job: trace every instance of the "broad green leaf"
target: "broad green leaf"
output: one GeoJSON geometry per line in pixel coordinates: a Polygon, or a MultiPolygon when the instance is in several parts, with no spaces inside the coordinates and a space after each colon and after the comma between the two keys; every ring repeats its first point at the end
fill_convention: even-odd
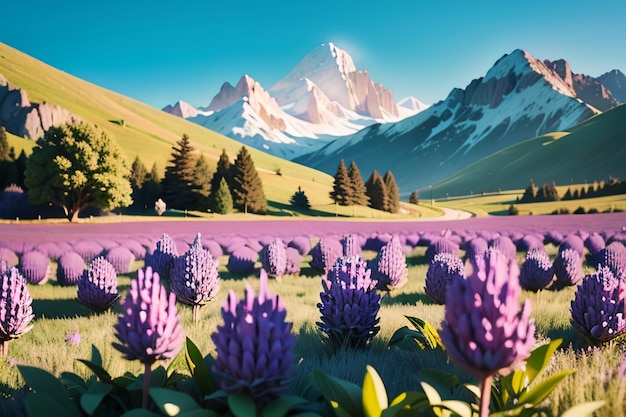
{"type": "MultiPolygon", "coordinates": [[[[555,351],[562,344],[562,339],[556,339],[556,340],[538,347],[532,351],[529,358],[527,359],[525,367],[525,375],[528,379],[528,384],[532,383],[539,374],[543,372],[548,365],[555,351]]],[[[513,389],[517,388],[514,382],[513,389]]],[[[524,381],[516,381],[517,384],[524,381]]],[[[516,392],[520,392],[519,388],[516,392]]]]}
{"type": "Polygon", "coordinates": [[[441,402],[439,406],[451,411],[461,417],[472,417],[473,412],[471,405],[465,402],[457,400],[446,400],[441,402]]]}
{"type": "Polygon", "coordinates": [[[519,396],[518,402],[519,404],[528,403],[536,405],[543,401],[562,380],[567,376],[575,372],[575,370],[565,370],[549,377],[537,384],[531,389],[523,393],[519,396]]]}
{"type": "Polygon", "coordinates": [[[242,394],[234,394],[228,396],[227,402],[231,412],[237,417],[245,417],[256,416],[256,406],[253,399],[250,396],[242,394]]]}
{"type": "MultiPolygon", "coordinates": [[[[406,326],[404,326],[395,331],[388,343],[387,346],[388,347],[396,346],[397,345],[407,338],[419,339],[422,335],[417,331],[413,329],[410,329],[406,326]]],[[[419,346],[420,343],[416,340],[419,346]]]]}
{"type": "Polygon", "coordinates": [[[425,368],[419,371],[419,375],[423,377],[422,379],[438,389],[445,389],[451,392],[453,391],[455,387],[459,385],[460,381],[458,377],[454,374],[446,372],[441,370],[430,368],[425,368]]]}
{"type": "Polygon", "coordinates": [[[63,398],[57,398],[47,393],[30,393],[26,399],[26,408],[30,417],[48,417],[53,416],[76,417],[81,417],[82,414],[74,404],[70,403],[71,407],[70,408],[63,398]]]}
{"type": "Polygon", "coordinates": [[[379,375],[373,367],[369,365],[366,365],[366,373],[364,379],[362,393],[362,402],[363,408],[367,417],[379,417],[382,411],[388,407],[388,399],[385,387],[383,382],[379,375]]]}
{"type": "Polygon", "coordinates": [[[160,409],[163,412],[168,416],[178,416],[191,411],[200,410],[201,408],[192,397],[187,394],[165,388],[155,387],[150,389],[150,396],[160,409]]]}
{"type": "Polygon", "coordinates": [[[429,348],[434,349],[440,348],[445,350],[444,346],[438,333],[434,327],[433,327],[427,322],[422,319],[414,317],[409,316],[405,316],[413,325],[423,336],[426,341],[429,348]]]}
{"type": "Polygon", "coordinates": [[[96,376],[100,381],[104,383],[110,384],[112,383],[112,379],[109,373],[98,364],[87,360],[82,359],[78,359],[78,361],[86,365],[96,376]]]}
{"type": "Polygon", "coordinates": [[[323,396],[329,403],[335,402],[349,415],[356,416],[363,415],[362,402],[362,391],[360,387],[350,382],[329,376],[318,370],[312,370],[311,375],[323,396]]]}
{"type": "Polygon", "coordinates": [[[441,402],[441,398],[437,390],[431,385],[426,382],[422,381],[420,383],[424,392],[427,397],[430,404],[433,405],[439,405],[441,402]]]}
{"type": "Polygon", "coordinates": [[[597,401],[593,402],[588,402],[576,405],[569,409],[564,412],[560,417],[583,417],[590,416],[597,410],[604,406],[607,403],[604,401],[597,401]]]}
{"type": "Polygon", "coordinates": [[[100,367],[104,366],[103,365],[102,357],[98,349],[95,345],[92,344],[92,351],[91,360],[90,362],[100,367]]]}
{"type": "Polygon", "coordinates": [[[111,391],[113,387],[112,385],[106,384],[96,381],[89,385],[87,391],[83,393],[80,397],[80,404],[83,409],[88,415],[92,415],[102,401],[111,391]]]}
{"type": "Polygon", "coordinates": [[[336,417],[353,417],[353,416],[341,407],[338,403],[334,401],[330,401],[331,406],[334,411],[336,417]]]}
{"type": "Polygon", "coordinates": [[[185,345],[185,359],[191,375],[203,394],[205,395],[213,392],[216,390],[211,375],[197,346],[187,337],[185,345]]]}
{"type": "Polygon", "coordinates": [[[425,394],[420,392],[403,392],[393,399],[389,407],[382,411],[381,417],[392,417],[397,416],[401,411],[415,410],[421,407],[428,406],[428,400],[425,394]]]}
{"type": "Polygon", "coordinates": [[[282,417],[286,415],[293,406],[302,404],[306,403],[306,400],[300,397],[292,396],[283,396],[274,400],[265,406],[262,412],[261,417],[282,417]]]}
{"type": "Polygon", "coordinates": [[[146,409],[142,408],[141,409],[137,408],[138,409],[133,409],[121,415],[120,417],[160,417],[162,416],[146,409]]]}
{"type": "Polygon", "coordinates": [[[33,413],[41,411],[45,414],[35,414],[38,416],[63,415],[68,417],[81,415],[80,411],[76,404],[69,399],[69,393],[59,379],[53,375],[39,368],[22,365],[18,365],[18,368],[27,385],[35,392],[29,394],[27,400],[28,407],[33,409],[33,413]],[[63,414],[53,414],[50,409],[46,414],[44,404],[55,410],[59,409],[63,410],[63,414]]]}

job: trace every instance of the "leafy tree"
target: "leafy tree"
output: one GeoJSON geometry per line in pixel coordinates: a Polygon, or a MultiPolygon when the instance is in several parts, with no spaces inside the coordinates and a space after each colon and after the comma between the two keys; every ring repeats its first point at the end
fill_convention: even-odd
{"type": "Polygon", "coordinates": [[[559,201],[559,196],[558,191],[554,182],[549,185],[544,183],[541,188],[536,197],[536,201],[559,201]]]}
{"type": "Polygon", "coordinates": [[[103,209],[111,209],[132,204],[131,188],[128,178],[128,170],[125,157],[116,142],[100,129],[82,122],[75,122],[51,127],[38,142],[27,162],[25,173],[25,183],[29,190],[29,199],[34,204],[50,203],[60,206],[70,221],[76,220],[81,210],[89,206],[93,206],[103,209]]]}
{"type": "Polygon", "coordinates": [[[190,209],[194,208],[195,198],[193,191],[194,179],[194,175],[197,159],[195,155],[195,151],[187,134],[183,134],[182,138],[173,146],[169,164],[166,168],[165,175],[162,181],[162,186],[163,198],[168,206],[175,209],[190,209]]]}
{"type": "Polygon", "coordinates": [[[263,214],[267,213],[268,207],[261,180],[257,172],[253,160],[244,145],[239,152],[233,164],[233,188],[232,190],[234,207],[247,213],[252,213],[263,214]]]}
{"type": "Polygon", "coordinates": [[[409,203],[412,204],[418,204],[419,202],[419,191],[417,190],[413,190],[410,195],[409,199],[409,203]]]}
{"type": "Polygon", "coordinates": [[[377,171],[378,170],[374,170],[365,184],[370,203],[369,207],[379,210],[385,210],[388,206],[388,199],[386,186],[383,179],[377,171]]]}
{"type": "Polygon", "coordinates": [[[214,192],[215,196],[215,212],[221,214],[227,214],[233,212],[233,202],[231,192],[228,186],[226,179],[222,178],[220,182],[219,188],[214,192]]]}
{"type": "Polygon", "coordinates": [[[212,175],[211,170],[203,154],[197,159],[194,175],[192,192],[195,194],[195,209],[202,211],[206,211],[209,207],[209,199],[211,187],[211,183],[210,183],[212,175]]]}
{"type": "Polygon", "coordinates": [[[400,205],[399,190],[393,174],[391,171],[387,171],[383,179],[387,190],[388,201],[386,210],[391,213],[398,213],[400,209],[400,205]]]}
{"type": "Polygon", "coordinates": [[[290,200],[290,204],[295,207],[302,208],[307,210],[311,208],[310,203],[308,198],[305,193],[301,188],[302,187],[298,187],[298,190],[291,196],[290,200]]]}
{"type": "Polygon", "coordinates": [[[351,190],[351,197],[350,195],[351,204],[360,205],[367,205],[368,199],[366,193],[366,188],[364,183],[360,172],[355,162],[353,160],[348,170],[348,175],[350,180],[351,190]]]}
{"type": "MultiPolygon", "coordinates": [[[[210,190],[218,190],[220,186],[221,180],[223,177],[226,181],[228,186],[231,191],[231,195],[232,197],[233,183],[233,168],[225,149],[224,148],[218,160],[216,170],[213,175],[210,182],[210,190]]],[[[209,194],[209,205],[213,211],[217,211],[216,203],[214,193],[209,194]]]]}
{"type": "Polygon", "coordinates": [[[352,199],[351,197],[353,193],[352,191],[351,182],[348,172],[343,159],[339,163],[334,179],[333,189],[330,193],[330,198],[336,203],[340,205],[346,206],[352,204],[352,199]]]}
{"type": "Polygon", "coordinates": [[[520,201],[520,202],[525,203],[535,202],[537,195],[537,188],[535,185],[534,181],[530,178],[529,186],[526,188],[524,193],[520,201]]]}

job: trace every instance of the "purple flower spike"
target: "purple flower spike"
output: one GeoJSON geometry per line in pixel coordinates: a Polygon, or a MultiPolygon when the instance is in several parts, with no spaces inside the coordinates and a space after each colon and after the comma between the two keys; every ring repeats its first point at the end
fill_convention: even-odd
{"type": "Polygon", "coordinates": [[[524,289],[535,292],[547,288],[554,278],[554,273],[553,264],[546,252],[542,249],[531,249],[527,254],[521,268],[520,275],[520,284],[524,289]]]}
{"type": "Polygon", "coordinates": [[[0,345],[2,348],[2,355],[7,358],[8,350],[8,342],[13,339],[17,339],[23,334],[31,330],[32,326],[31,322],[34,317],[32,309],[32,298],[29,292],[26,281],[15,267],[11,267],[0,274],[0,345]]]}
{"type": "Polygon", "coordinates": [[[373,272],[374,279],[378,281],[378,289],[389,291],[400,288],[405,285],[408,279],[408,272],[404,248],[398,237],[394,235],[388,244],[382,247],[375,261],[375,268],[373,272]]]}
{"type": "Polygon", "coordinates": [[[459,245],[446,238],[438,238],[431,243],[428,247],[425,254],[426,257],[429,262],[433,260],[434,256],[438,253],[446,253],[457,254],[459,249],[459,245]]]}
{"type": "Polygon", "coordinates": [[[171,288],[178,300],[185,304],[193,305],[193,316],[194,322],[198,322],[199,318],[199,308],[216,297],[219,287],[218,262],[214,260],[210,252],[202,247],[200,232],[191,247],[185,254],[174,259],[170,280],[171,288]]]}
{"type": "Polygon", "coordinates": [[[625,303],[626,293],[626,283],[615,276],[608,267],[600,267],[595,273],[584,277],[576,292],[575,297],[571,304],[571,322],[574,328],[594,343],[598,344],[606,342],[619,336],[626,331],[625,303]]]}
{"type": "Polygon", "coordinates": [[[577,250],[568,248],[567,248],[559,252],[553,263],[554,271],[556,277],[553,286],[556,289],[561,289],[568,286],[577,285],[583,277],[583,269],[582,260],[577,250]]]}
{"type": "Polygon", "coordinates": [[[57,271],[57,280],[60,285],[65,286],[76,285],[82,276],[86,266],[82,257],[73,250],[62,255],[58,262],[57,271]]]}
{"type": "Polygon", "coordinates": [[[299,251],[295,248],[291,247],[287,247],[286,252],[286,260],[287,258],[285,274],[290,275],[299,275],[301,271],[302,256],[299,251]]]}
{"type": "Polygon", "coordinates": [[[285,321],[286,311],[279,297],[268,295],[268,279],[265,271],[261,269],[259,293],[257,297],[248,283],[246,287],[244,299],[238,301],[235,293],[231,290],[222,309],[223,326],[218,326],[217,331],[211,337],[216,346],[217,356],[213,366],[213,371],[222,377],[221,382],[222,388],[229,393],[238,393],[247,394],[256,399],[272,399],[279,396],[287,390],[295,365],[295,361],[292,351],[297,339],[291,333],[292,324],[285,321]]]}
{"type": "Polygon", "coordinates": [[[165,279],[169,279],[170,270],[174,258],[178,256],[178,252],[176,244],[172,238],[167,234],[163,233],[159,241],[156,242],[156,250],[150,255],[147,254],[145,261],[146,266],[150,266],[154,272],[158,274],[165,279]]]}
{"type": "Polygon", "coordinates": [[[34,251],[27,252],[23,254],[20,260],[20,269],[27,282],[33,284],[45,284],[47,281],[49,276],[52,275],[48,256],[38,251],[32,250],[34,251]]]}
{"type": "Polygon", "coordinates": [[[342,253],[344,257],[348,257],[361,256],[362,252],[361,246],[358,239],[355,235],[350,234],[344,236],[340,241],[343,250],[342,253]]]}
{"type": "Polygon", "coordinates": [[[323,290],[320,294],[321,303],[317,305],[321,314],[321,321],[317,323],[318,328],[327,336],[330,343],[337,347],[347,346],[354,348],[364,347],[380,331],[378,314],[380,307],[381,296],[376,290],[377,281],[370,279],[371,270],[367,269],[365,261],[361,257],[349,258],[344,258],[338,258],[332,269],[328,274],[328,279],[322,279],[323,290]]]}
{"type": "Polygon", "coordinates": [[[135,260],[134,254],[127,248],[122,246],[118,246],[111,249],[106,253],[106,258],[113,266],[118,274],[126,274],[130,272],[132,264],[135,260]]]}
{"type": "Polygon", "coordinates": [[[332,238],[321,238],[317,244],[311,249],[310,253],[311,257],[310,266],[319,272],[326,274],[333,266],[336,260],[342,256],[343,248],[340,242],[332,238]]]}
{"type": "Polygon", "coordinates": [[[173,358],[183,346],[183,336],[176,305],[176,298],[174,293],[167,294],[166,288],[161,285],[159,275],[148,266],[145,271],[139,270],[137,279],[131,281],[131,288],[122,304],[123,312],[118,318],[118,322],[114,325],[116,336],[120,343],[113,342],[113,346],[122,353],[127,360],[138,360],[147,365],[151,364],[160,359],[173,358]]]}
{"type": "Polygon", "coordinates": [[[287,265],[286,245],[280,238],[276,238],[262,249],[260,257],[261,257],[262,269],[264,269],[270,277],[280,277],[285,274],[287,265]]]}
{"type": "Polygon", "coordinates": [[[446,298],[445,320],[442,324],[441,338],[451,358],[461,367],[478,377],[481,381],[497,373],[504,374],[508,373],[528,357],[535,341],[534,333],[535,327],[534,323],[530,318],[530,303],[528,299],[521,308],[518,300],[521,290],[518,280],[517,269],[513,267],[503,254],[497,251],[491,251],[483,258],[476,258],[474,264],[468,264],[467,279],[458,275],[454,276],[448,287],[446,298]]]}
{"type": "Polygon", "coordinates": [[[117,274],[112,264],[103,257],[100,256],[93,259],[90,263],[88,269],[84,271],[82,276],[78,283],[78,287],[77,296],[79,301],[96,313],[100,313],[109,309],[119,298],[117,287],[117,274]]]}
{"type": "Polygon", "coordinates": [[[426,294],[439,304],[445,304],[447,289],[449,283],[455,275],[462,277],[466,276],[465,275],[463,262],[457,255],[448,253],[441,253],[435,255],[433,260],[429,264],[426,276],[425,285],[425,290],[426,294]]]}
{"type": "Polygon", "coordinates": [[[614,241],[599,251],[596,256],[597,263],[593,266],[599,265],[608,267],[615,276],[622,279],[626,278],[626,247],[619,241],[614,241]]]}

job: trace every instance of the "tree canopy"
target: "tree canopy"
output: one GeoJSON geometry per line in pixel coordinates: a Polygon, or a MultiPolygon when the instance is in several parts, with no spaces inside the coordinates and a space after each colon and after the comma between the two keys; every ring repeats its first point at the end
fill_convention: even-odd
{"type": "Polygon", "coordinates": [[[215,205],[214,212],[221,214],[227,214],[233,212],[233,202],[231,192],[229,188],[225,178],[222,178],[220,182],[219,188],[213,192],[215,205]]]}
{"type": "Polygon", "coordinates": [[[60,206],[70,221],[76,220],[81,210],[89,206],[94,206],[102,209],[109,210],[131,204],[131,187],[128,179],[129,171],[126,164],[126,159],[116,142],[101,129],[83,122],[75,122],[51,127],[38,142],[26,164],[25,183],[29,190],[29,200],[34,204],[50,203],[60,206]]]}
{"type": "Polygon", "coordinates": [[[388,200],[386,210],[391,213],[398,213],[400,209],[399,189],[396,182],[393,174],[391,171],[387,171],[383,179],[386,187],[388,200]]]}
{"type": "Polygon", "coordinates": [[[340,205],[346,206],[351,204],[352,187],[349,175],[343,159],[339,163],[334,179],[333,189],[330,193],[330,198],[336,203],[340,205]]]}
{"type": "Polygon", "coordinates": [[[368,205],[368,198],[366,194],[366,188],[362,177],[359,169],[354,161],[352,161],[350,166],[348,169],[348,174],[350,181],[351,189],[350,204],[361,205],[368,205]]]}
{"type": "Polygon", "coordinates": [[[387,190],[383,179],[377,171],[378,170],[374,170],[369,178],[366,183],[367,196],[369,197],[370,203],[370,207],[379,210],[387,210],[388,204],[388,199],[387,190]]]}
{"type": "Polygon", "coordinates": [[[266,214],[268,210],[267,201],[264,192],[261,180],[257,172],[253,161],[245,146],[239,151],[233,165],[233,186],[232,190],[234,207],[247,213],[248,212],[259,214],[266,214]]]}
{"type": "Polygon", "coordinates": [[[195,208],[194,207],[196,197],[193,192],[195,171],[197,160],[194,149],[191,143],[188,135],[184,134],[181,138],[172,148],[171,157],[165,171],[165,175],[162,181],[162,188],[163,198],[169,207],[182,210],[195,208]]]}

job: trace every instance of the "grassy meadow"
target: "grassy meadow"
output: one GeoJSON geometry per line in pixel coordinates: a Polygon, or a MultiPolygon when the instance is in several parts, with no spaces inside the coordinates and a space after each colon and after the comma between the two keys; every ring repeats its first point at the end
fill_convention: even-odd
{"type": "MultiPolygon", "coordinates": [[[[419,389],[418,370],[431,367],[458,373],[462,381],[476,383],[470,375],[459,371],[440,353],[420,350],[409,340],[398,347],[388,348],[387,343],[397,329],[411,325],[404,316],[421,317],[439,329],[444,315],[444,306],[435,304],[425,295],[424,288],[427,266],[424,247],[418,247],[407,256],[409,279],[405,287],[383,297],[380,313],[380,332],[365,350],[333,352],[324,344],[315,324],[320,315],[317,306],[321,289],[320,276],[308,266],[309,256],[303,257],[301,276],[285,276],[278,280],[270,280],[270,293],[280,295],[287,310],[287,320],[293,323],[292,331],[299,338],[294,351],[299,361],[290,389],[296,394],[304,389],[308,373],[314,368],[361,385],[367,364],[372,365],[382,377],[390,398],[403,391],[419,389]]],[[[41,286],[29,285],[36,317],[32,331],[9,343],[9,361],[0,361],[0,383],[6,399],[0,399],[0,411],[15,406],[15,399],[6,396],[23,384],[15,363],[37,366],[58,375],[68,370],[87,378],[90,374],[86,367],[75,359],[89,359],[94,344],[102,355],[104,368],[114,377],[129,371],[137,375],[143,371],[142,364],[125,360],[110,344],[115,340],[113,326],[121,307],[116,303],[113,310],[96,316],[76,301],[76,287],[60,287],[53,279],[41,286]],[[66,343],[65,336],[78,331],[82,337],[79,344],[66,343]]],[[[576,288],[569,288],[560,291],[524,292],[522,298],[531,298],[538,344],[562,337],[563,342],[547,371],[550,375],[566,369],[577,369],[563,381],[546,401],[554,416],[568,408],[583,401],[606,400],[607,404],[596,413],[597,417],[626,415],[626,384],[624,372],[624,347],[614,343],[599,347],[588,348],[569,324],[569,306],[576,288]]],[[[216,354],[210,336],[222,322],[220,311],[229,290],[234,290],[240,300],[247,284],[258,290],[258,275],[245,278],[231,275],[225,268],[226,257],[220,260],[220,290],[216,299],[201,308],[201,320],[194,325],[190,306],[178,305],[185,334],[195,343],[203,354],[216,354]]],[[[123,298],[135,273],[119,277],[119,288],[123,298]]],[[[364,258],[372,259],[376,252],[364,252],[364,258]]],[[[180,354],[173,360],[184,364],[184,356],[180,354]]],[[[557,248],[546,246],[551,254],[555,255],[557,248]]],[[[139,261],[134,264],[134,271],[144,265],[139,261]]],[[[18,391],[14,396],[19,400],[24,393],[18,391]]],[[[518,256],[520,264],[524,257],[520,252],[518,256]]]]}

